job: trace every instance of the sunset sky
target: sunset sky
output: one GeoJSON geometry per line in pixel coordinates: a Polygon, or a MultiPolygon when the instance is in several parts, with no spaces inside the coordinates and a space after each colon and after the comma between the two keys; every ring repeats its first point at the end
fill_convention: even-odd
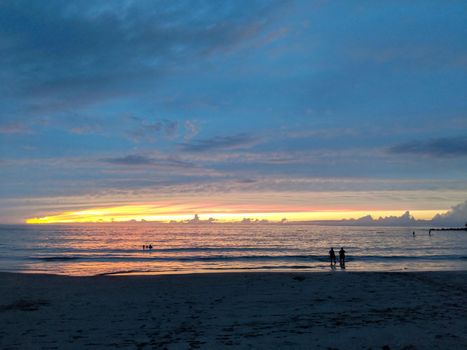
{"type": "Polygon", "coordinates": [[[374,215],[399,215],[408,209],[418,218],[429,218],[467,199],[467,1],[236,1],[131,1],[58,1],[2,0],[0,6],[0,223],[20,223],[29,218],[54,217],[61,221],[84,221],[142,219],[169,221],[187,219],[198,213],[202,219],[239,220],[245,217],[276,220],[333,219],[374,215]]]}

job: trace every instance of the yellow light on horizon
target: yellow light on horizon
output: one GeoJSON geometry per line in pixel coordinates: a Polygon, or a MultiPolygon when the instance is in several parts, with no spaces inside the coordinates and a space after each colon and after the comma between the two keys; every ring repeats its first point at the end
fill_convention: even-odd
{"type": "MultiPolygon", "coordinates": [[[[203,208],[199,211],[192,207],[176,205],[163,207],[152,205],[127,205],[123,206],[98,208],[64,212],[46,216],[29,218],[24,221],[28,224],[78,223],[103,223],[137,221],[157,221],[161,222],[182,221],[193,219],[195,212],[204,220],[213,219],[217,222],[236,222],[246,218],[278,222],[285,218],[289,221],[329,220],[356,219],[368,215],[376,219],[380,217],[395,216],[401,216],[406,210],[378,210],[374,211],[354,210],[333,210],[287,211],[283,210],[273,211],[256,211],[254,207],[249,211],[239,209],[219,208],[203,208]]],[[[435,215],[446,210],[415,210],[410,213],[417,219],[430,219],[435,215]]]]}

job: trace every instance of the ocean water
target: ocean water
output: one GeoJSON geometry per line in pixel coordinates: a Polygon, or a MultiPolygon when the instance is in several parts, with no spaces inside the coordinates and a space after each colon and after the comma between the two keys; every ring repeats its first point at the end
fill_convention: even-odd
{"type": "Polygon", "coordinates": [[[347,253],[346,271],[410,271],[467,270],[467,231],[437,231],[429,235],[427,229],[392,227],[361,227],[257,224],[253,225],[231,224],[172,224],[138,223],[134,224],[27,225],[0,225],[0,271],[76,275],[120,274],[156,274],[234,271],[330,271],[328,252],[331,245],[337,251],[343,246],[347,253]],[[143,244],[152,244],[153,250],[142,250],[143,244]],[[417,237],[411,236],[414,229],[417,237]]]}

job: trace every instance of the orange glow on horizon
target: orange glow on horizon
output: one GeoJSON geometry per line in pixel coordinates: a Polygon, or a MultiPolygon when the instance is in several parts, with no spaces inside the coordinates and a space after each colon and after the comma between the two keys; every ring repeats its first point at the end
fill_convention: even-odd
{"type": "MultiPolygon", "coordinates": [[[[144,205],[128,205],[112,207],[96,208],[58,213],[46,216],[29,218],[24,221],[28,224],[78,223],[103,223],[137,221],[156,221],[160,222],[185,221],[193,219],[195,213],[199,214],[201,220],[213,219],[217,222],[238,222],[245,218],[278,222],[285,218],[289,221],[328,220],[355,219],[371,214],[374,219],[389,216],[401,216],[406,210],[302,210],[283,211],[278,208],[252,208],[248,211],[243,208],[209,208],[205,206],[196,208],[188,206],[175,205],[162,207],[159,205],[144,205]]],[[[417,219],[430,219],[435,215],[446,210],[415,210],[410,213],[417,219]]]]}

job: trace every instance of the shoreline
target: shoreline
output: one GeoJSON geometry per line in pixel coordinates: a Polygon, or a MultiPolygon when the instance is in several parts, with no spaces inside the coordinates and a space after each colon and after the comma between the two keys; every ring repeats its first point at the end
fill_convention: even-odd
{"type": "Polygon", "coordinates": [[[160,276],[189,276],[212,275],[263,274],[270,275],[279,274],[303,275],[330,274],[427,274],[450,273],[463,273],[467,274],[467,269],[462,268],[456,269],[444,269],[410,270],[406,269],[380,270],[362,270],[336,267],[335,269],[317,268],[273,269],[259,269],[255,268],[249,269],[229,269],[178,271],[121,271],[101,273],[93,275],[63,274],[56,273],[21,271],[0,271],[0,280],[5,275],[57,277],[72,278],[88,278],[111,277],[148,277],[148,278],[160,276]]]}
{"type": "Polygon", "coordinates": [[[432,273],[467,272],[467,268],[463,267],[455,268],[453,266],[441,267],[437,266],[431,267],[395,267],[391,268],[384,266],[370,266],[365,270],[359,266],[356,268],[347,262],[345,269],[338,265],[331,269],[330,265],[315,266],[285,267],[275,267],[259,268],[255,267],[247,268],[236,268],[196,269],[157,271],[131,270],[112,271],[86,275],[77,273],[73,274],[45,272],[40,271],[36,272],[28,270],[16,271],[0,270],[0,275],[4,274],[33,275],[73,277],[136,276],[168,276],[172,275],[177,276],[190,275],[245,274],[257,273],[260,274],[321,274],[332,273],[332,274],[343,273],[432,273]]]}
{"type": "Polygon", "coordinates": [[[419,272],[350,272],[343,273],[319,272],[247,272],[192,274],[110,276],[70,276],[35,274],[0,273],[0,348],[19,349],[61,349],[88,348],[161,349],[278,348],[301,349],[381,349],[384,345],[392,349],[461,348],[467,346],[467,302],[467,271],[419,272]]]}
{"type": "MultiPolygon", "coordinates": [[[[303,271],[299,269],[294,271],[290,270],[276,270],[272,271],[266,270],[239,270],[222,270],[218,272],[181,272],[179,273],[171,271],[166,273],[139,273],[125,272],[107,273],[92,275],[71,275],[47,273],[21,272],[0,271],[0,281],[7,276],[14,277],[28,276],[35,277],[45,278],[49,277],[56,278],[94,279],[116,277],[123,278],[142,277],[150,279],[160,277],[190,277],[197,276],[201,277],[218,276],[226,277],[230,275],[305,275],[309,277],[320,275],[335,275],[339,274],[356,275],[379,275],[383,274],[394,275],[404,274],[411,275],[434,275],[443,274],[466,275],[467,279],[467,270],[438,270],[416,271],[366,271],[342,269],[338,268],[339,269],[326,271],[322,270],[312,271],[307,270],[303,271]]],[[[466,289],[467,292],[467,284],[466,289]]]]}
{"type": "MultiPolygon", "coordinates": [[[[15,272],[0,271],[0,281],[9,277],[15,278],[30,277],[39,278],[78,279],[108,279],[118,278],[120,279],[133,278],[153,280],[160,278],[190,278],[197,277],[202,278],[219,277],[226,278],[230,276],[269,276],[267,275],[276,276],[303,276],[311,278],[315,276],[352,275],[412,275],[416,277],[444,275],[456,275],[461,276],[465,275],[466,283],[467,281],[467,270],[450,270],[416,271],[365,271],[341,269],[324,271],[283,270],[266,271],[256,270],[249,271],[227,270],[223,270],[216,272],[175,272],[171,271],[166,273],[128,273],[124,272],[110,273],[106,273],[94,275],[71,275],[47,273],[15,272]]],[[[464,289],[467,293],[467,283],[464,289]]]]}

